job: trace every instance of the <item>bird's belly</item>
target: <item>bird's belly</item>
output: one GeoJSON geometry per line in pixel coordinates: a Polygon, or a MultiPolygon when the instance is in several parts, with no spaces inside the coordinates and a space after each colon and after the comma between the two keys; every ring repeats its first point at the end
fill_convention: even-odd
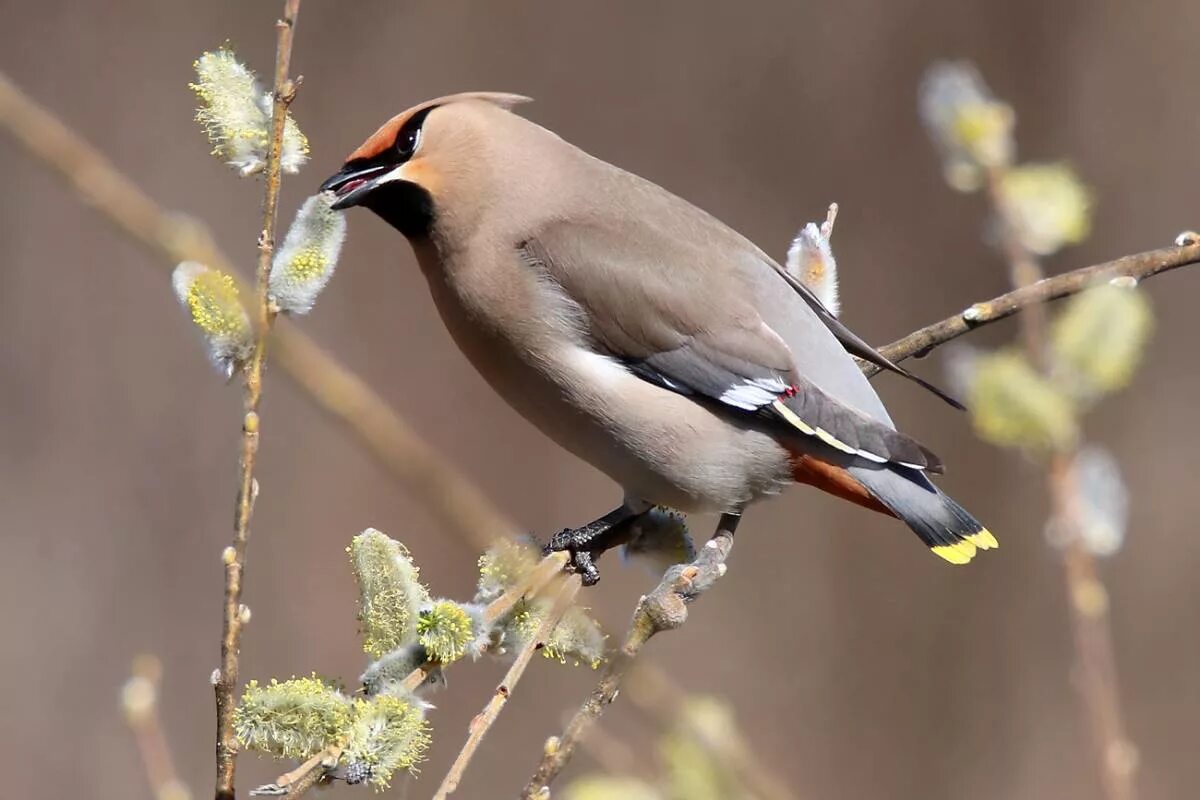
{"type": "Polygon", "coordinates": [[[483,340],[487,337],[475,326],[449,324],[451,335],[484,379],[514,410],[559,445],[609,476],[623,488],[627,497],[690,512],[734,510],[782,488],[791,481],[790,455],[770,433],[635,377],[616,361],[570,344],[570,352],[553,354],[521,352],[507,343],[483,340]],[[549,360],[556,365],[549,370],[544,366],[549,360]]]}

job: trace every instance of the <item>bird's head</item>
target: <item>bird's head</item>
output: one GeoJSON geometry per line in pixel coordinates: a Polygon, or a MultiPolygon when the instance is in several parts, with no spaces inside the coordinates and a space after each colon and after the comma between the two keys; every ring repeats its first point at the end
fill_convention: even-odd
{"type": "Polygon", "coordinates": [[[479,187],[478,163],[484,162],[489,143],[486,130],[493,112],[529,101],[526,97],[511,94],[480,92],[453,95],[428,101],[405,111],[387,121],[348,157],[342,168],[322,184],[321,189],[336,194],[335,209],[365,206],[410,238],[421,238],[429,234],[435,219],[457,193],[469,193],[479,187]]]}

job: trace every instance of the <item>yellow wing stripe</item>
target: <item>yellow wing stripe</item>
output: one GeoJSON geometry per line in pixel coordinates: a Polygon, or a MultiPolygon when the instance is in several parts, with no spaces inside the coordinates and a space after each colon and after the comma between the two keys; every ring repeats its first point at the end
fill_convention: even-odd
{"type": "Polygon", "coordinates": [[[792,425],[807,435],[817,435],[815,430],[801,420],[799,416],[792,411],[780,401],[775,401],[772,407],[792,425]]]}

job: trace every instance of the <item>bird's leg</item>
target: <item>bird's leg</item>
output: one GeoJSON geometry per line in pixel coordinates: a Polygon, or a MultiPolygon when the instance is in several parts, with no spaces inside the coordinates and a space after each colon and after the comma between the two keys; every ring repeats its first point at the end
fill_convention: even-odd
{"type": "Polygon", "coordinates": [[[606,551],[627,542],[633,530],[633,523],[650,509],[633,509],[626,503],[592,522],[577,528],[567,528],[554,535],[544,549],[546,553],[565,551],[571,555],[571,567],[582,576],[584,586],[594,585],[599,579],[599,572],[594,562],[606,551]]]}

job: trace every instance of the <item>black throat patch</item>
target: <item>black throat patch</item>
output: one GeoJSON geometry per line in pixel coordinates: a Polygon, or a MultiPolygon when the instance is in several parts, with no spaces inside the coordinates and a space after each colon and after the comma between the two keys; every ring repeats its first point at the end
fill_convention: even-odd
{"type": "Polygon", "coordinates": [[[362,205],[370,210],[410,239],[423,239],[429,237],[435,218],[433,198],[425,189],[415,184],[404,181],[393,181],[381,185],[364,198],[362,205]]]}

